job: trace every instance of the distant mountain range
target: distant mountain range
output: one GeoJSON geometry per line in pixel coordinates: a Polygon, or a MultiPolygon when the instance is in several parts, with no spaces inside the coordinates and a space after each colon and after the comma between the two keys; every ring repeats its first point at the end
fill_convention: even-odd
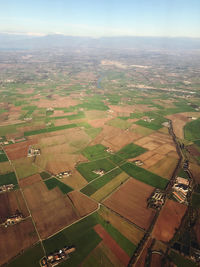
{"type": "Polygon", "coordinates": [[[200,38],[179,38],[157,37],[104,37],[100,38],[67,36],[59,34],[55,34],[43,36],[33,36],[14,34],[10,34],[0,33],[0,49],[6,50],[15,49],[35,49],[68,48],[78,48],[85,47],[94,48],[98,48],[133,49],[183,49],[200,49],[200,38]]]}

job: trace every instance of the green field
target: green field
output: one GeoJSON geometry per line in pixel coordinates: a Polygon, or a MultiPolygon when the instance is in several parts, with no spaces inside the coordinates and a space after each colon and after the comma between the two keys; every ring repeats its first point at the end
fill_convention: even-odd
{"type": "Polygon", "coordinates": [[[155,119],[153,121],[149,122],[142,120],[140,120],[134,123],[141,126],[146,127],[153,130],[158,130],[163,127],[162,124],[164,122],[168,120],[164,118],[164,117],[153,114],[154,115],[148,117],[155,119]]]}
{"type": "Polygon", "coordinates": [[[168,180],[161,177],[155,174],[144,169],[134,165],[130,163],[126,163],[122,165],[121,168],[123,170],[128,174],[134,178],[140,181],[157,188],[164,189],[168,183],[168,180]]]}
{"type": "Polygon", "coordinates": [[[14,172],[10,172],[12,173],[8,173],[6,174],[0,175],[0,186],[8,184],[12,184],[16,185],[18,184],[16,176],[14,172]]]}
{"type": "Polygon", "coordinates": [[[98,145],[90,146],[86,147],[82,152],[83,155],[87,158],[92,161],[92,160],[96,160],[102,158],[110,156],[108,155],[110,154],[106,152],[106,147],[100,144],[96,144],[98,145]]]}
{"type": "Polygon", "coordinates": [[[9,264],[8,263],[8,267],[26,267],[24,266],[31,267],[38,267],[40,266],[39,262],[42,257],[44,256],[44,252],[43,251],[40,243],[34,246],[34,247],[27,250],[21,255],[19,256],[9,264]]]}
{"type": "Polygon", "coordinates": [[[109,157],[109,161],[110,160],[117,165],[118,165],[125,161],[125,160],[115,154],[116,155],[112,155],[109,157]]]}
{"type": "Polygon", "coordinates": [[[116,167],[115,165],[108,160],[106,159],[101,159],[99,160],[86,163],[82,163],[77,166],[77,169],[84,178],[89,182],[98,177],[100,175],[93,172],[93,171],[97,170],[102,169],[106,172],[107,172],[116,167]]]}
{"type": "Polygon", "coordinates": [[[193,193],[192,198],[192,206],[195,208],[200,208],[200,194],[198,193],[193,193]]]}
{"type": "Polygon", "coordinates": [[[2,150],[0,150],[0,162],[4,162],[9,160],[8,159],[4,151],[2,150]]]}
{"type": "Polygon", "coordinates": [[[96,180],[87,185],[80,191],[83,193],[89,196],[96,192],[99,189],[109,182],[118,175],[122,172],[119,168],[117,168],[106,174],[102,176],[96,180]]]}
{"type": "Polygon", "coordinates": [[[51,178],[49,179],[44,181],[48,189],[51,190],[56,187],[58,187],[64,195],[65,194],[66,194],[73,190],[72,188],[61,182],[55,178],[51,178]]]}
{"type": "Polygon", "coordinates": [[[78,126],[75,124],[67,124],[69,125],[55,126],[51,127],[37,130],[24,132],[24,136],[28,136],[35,135],[43,133],[53,132],[55,131],[68,129],[73,128],[78,126]]]}
{"type": "Polygon", "coordinates": [[[124,159],[127,159],[136,157],[140,155],[141,154],[142,154],[148,150],[144,148],[132,143],[129,144],[124,147],[119,151],[115,154],[118,156],[124,159]]]}
{"type": "Polygon", "coordinates": [[[200,139],[200,118],[196,120],[194,120],[190,122],[185,125],[184,130],[185,139],[189,140],[190,141],[194,141],[200,139]]]}
{"type": "Polygon", "coordinates": [[[51,176],[49,173],[45,172],[41,172],[40,175],[43,180],[50,178],[51,176]]]}

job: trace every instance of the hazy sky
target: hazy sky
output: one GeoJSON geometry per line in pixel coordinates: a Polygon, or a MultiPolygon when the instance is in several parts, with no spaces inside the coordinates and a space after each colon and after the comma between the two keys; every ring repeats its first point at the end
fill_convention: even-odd
{"type": "Polygon", "coordinates": [[[200,37],[200,0],[0,0],[0,32],[11,32],[35,34],[39,34],[62,33],[68,35],[92,36],[96,37],[103,36],[137,35],[138,36],[177,36],[200,37]]]}

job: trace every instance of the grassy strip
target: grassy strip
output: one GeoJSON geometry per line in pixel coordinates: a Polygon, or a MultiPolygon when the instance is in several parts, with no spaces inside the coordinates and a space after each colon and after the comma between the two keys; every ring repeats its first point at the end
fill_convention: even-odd
{"type": "Polygon", "coordinates": [[[97,170],[102,169],[106,172],[110,171],[111,169],[115,168],[115,165],[108,160],[106,159],[103,159],[99,160],[86,163],[82,163],[77,166],[77,169],[84,178],[89,182],[98,177],[100,175],[93,172],[93,171],[97,170]]]}
{"type": "Polygon", "coordinates": [[[115,169],[107,174],[104,175],[98,179],[89,184],[81,190],[81,192],[89,196],[96,192],[99,189],[109,182],[118,175],[122,172],[118,167],[117,169],[115,169]]]}
{"type": "Polygon", "coordinates": [[[77,125],[75,124],[67,124],[69,125],[64,125],[58,126],[47,128],[37,130],[24,132],[24,136],[28,136],[35,135],[43,133],[53,132],[55,131],[67,129],[77,127],[77,125]]]}
{"type": "Polygon", "coordinates": [[[73,190],[72,188],[61,182],[55,178],[50,178],[52,179],[49,179],[45,181],[44,181],[48,189],[51,190],[56,187],[57,187],[61,190],[63,194],[66,194],[73,190]]]}
{"type": "Polygon", "coordinates": [[[130,163],[126,163],[122,165],[121,168],[123,170],[128,174],[134,178],[140,181],[157,188],[164,189],[168,183],[168,180],[161,177],[155,174],[144,169],[134,165],[130,163]]]}

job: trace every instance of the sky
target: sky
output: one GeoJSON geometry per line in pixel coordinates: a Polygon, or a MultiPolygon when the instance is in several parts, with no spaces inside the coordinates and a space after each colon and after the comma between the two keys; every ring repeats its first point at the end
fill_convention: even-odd
{"type": "Polygon", "coordinates": [[[0,0],[0,33],[13,33],[34,35],[61,34],[76,36],[89,36],[97,38],[104,36],[156,36],[179,37],[191,37],[200,38],[200,0],[0,0]]]}

